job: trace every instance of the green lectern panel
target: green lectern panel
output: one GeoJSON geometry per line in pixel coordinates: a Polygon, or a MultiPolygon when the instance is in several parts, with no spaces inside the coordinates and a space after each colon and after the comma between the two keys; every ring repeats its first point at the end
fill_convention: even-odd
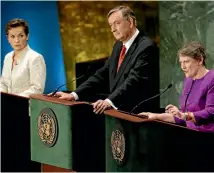
{"type": "Polygon", "coordinates": [[[153,121],[149,122],[135,123],[109,116],[106,116],[106,171],[111,172],[167,172],[165,171],[179,172],[203,170],[213,170],[213,167],[211,163],[210,157],[207,157],[207,154],[214,153],[213,146],[213,134],[209,133],[204,133],[177,126],[172,124],[168,124],[163,122],[153,121]]]}
{"type": "Polygon", "coordinates": [[[111,172],[140,172],[157,171],[168,170],[164,160],[170,157],[169,152],[166,152],[166,149],[172,153],[174,151],[168,149],[170,148],[166,145],[168,141],[165,133],[171,130],[170,126],[166,126],[166,125],[155,122],[134,123],[129,121],[123,120],[108,116],[106,116],[106,171],[111,172]]]}
{"type": "Polygon", "coordinates": [[[138,162],[138,158],[136,157],[138,149],[138,141],[137,143],[138,137],[137,139],[138,126],[134,123],[108,116],[106,116],[106,171],[109,172],[123,172],[123,171],[127,172],[138,171],[140,167],[139,168],[138,162]]]}
{"type": "Polygon", "coordinates": [[[42,101],[40,100],[30,99],[31,125],[31,159],[34,161],[69,169],[72,169],[72,132],[71,134],[72,128],[72,114],[71,110],[69,106],[42,101]]]}

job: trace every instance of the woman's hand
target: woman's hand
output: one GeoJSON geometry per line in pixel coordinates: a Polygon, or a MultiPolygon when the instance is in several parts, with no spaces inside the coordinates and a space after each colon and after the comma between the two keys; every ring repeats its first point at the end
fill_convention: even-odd
{"type": "Polygon", "coordinates": [[[153,120],[160,120],[168,122],[175,123],[174,116],[172,114],[168,113],[162,113],[162,114],[147,112],[143,112],[138,115],[141,115],[148,116],[148,119],[153,120]]]}
{"type": "Polygon", "coordinates": [[[165,112],[168,113],[169,113],[175,116],[180,112],[178,108],[176,106],[169,104],[171,105],[167,105],[165,109],[165,112]]]}
{"type": "Polygon", "coordinates": [[[167,105],[165,109],[165,112],[177,117],[181,119],[187,120],[186,119],[186,115],[182,112],[175,106],[170,104],[171,105],[167,105]]]}
{"type": "Polygon", "coordinates": [[[148,119],[153,120],[157,119],[157,114],[149,112],[142,112],[137,115],[141,115],[148,116],[148,119]]]}
{"type": "Polygon", "coordinates": [[[194,117],[194,114],[192,112],[188,112],[184,113],[181,112],[177,114],[177,117],[186,121],[191,121],[195,123],[196,123],[196,121],[194,117]]]}

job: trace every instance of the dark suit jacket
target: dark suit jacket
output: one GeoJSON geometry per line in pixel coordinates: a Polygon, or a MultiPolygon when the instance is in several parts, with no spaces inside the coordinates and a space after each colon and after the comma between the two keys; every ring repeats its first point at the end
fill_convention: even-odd
{"type": "MultiPolygon", "coordinates": [[[[109,94],[107,98],[111,100],[115,106],[121,110],[130,111],[136,104],[145,99],[155,94],[158,94],[158,90],[154,91],[152,89],[152,85],[159,85],[159,74],[154,74],[155,71],[159,71],[158,59],[158,49],[150,38],[146,37],[142,32],[140,32],[128,50],[118,72],[117,73],[117,68],[120,52],[122,48],[122,42],[118,41],[114,45],[111,56],[109,57],[104,66],[100,69],[92,76],[86,81],[78,87],[75,91],[81,100],[84,100],[89,96],[93,97],[95,93],[103,93],[102,88],[107,85],[109,90],[109,94]],[[154,70],[154,68],[158,68],[158,69],[154,70]]],[[[148,108],[148,104],[145,103],[141,108],[148,108]]]]}

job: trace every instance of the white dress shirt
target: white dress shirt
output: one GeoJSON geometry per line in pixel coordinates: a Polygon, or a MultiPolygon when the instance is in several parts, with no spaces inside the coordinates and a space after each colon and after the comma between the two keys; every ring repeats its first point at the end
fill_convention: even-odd
{"type": "MultiPolygon", "coordinates": [[[[139,33],[139,31],[137,28],[136,31],[134,35],[124,44],[122,45],[125,45],[126,49],[126,52],[124,53],[127,53],[129,48],[130,48],[135,39],[139,33]]],[[[111,108],[118,109],[113,103],[111,100],[107,99],[104,100],[106,101],[113,107],[111,108]]],[[[78,95],[74,92],[70,93],[74,96],[75,100],[78,100],[79,99],[78,95]]]]}
{"type": "Polygon", "coordinates": [[[42,94],[44,90],[46,78],[46,67],[45,62],[43,56],[33,50],[28,46],[27,46],[19,53],[19,57],[17,61],[17,64],[12,68],[13,59],[14,53],[14,51],[13,51],[9,53],[5,56],[4,63],[2,71],[2,75],[0,79],[0,91],[3,92],[15,94],[26,97],[29,97],[30,94],[42,94]]]}

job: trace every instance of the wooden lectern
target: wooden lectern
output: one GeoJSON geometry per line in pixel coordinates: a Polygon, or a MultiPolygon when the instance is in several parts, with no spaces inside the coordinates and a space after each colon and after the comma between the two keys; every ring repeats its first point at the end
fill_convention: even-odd
{"type": "Polygon", "coordinates": [[[171,171],[175,172],[184,171],[190,171],[194,172],[198,171],[202,172],[207,171],[214,171],[213,161],[214,149],[214,133],[204,133],[173,124],[160,121],[152,121],[145,118],[142,118],[130,115],[127,113],[119,112],[115,110],[105,110],[106,120],[106,172],[145,172],[155,171],[162,172],[171,171]]]}
{"type": "Polygon", "coordinates": [[[30,128],[29,105],[29,100],[28,98],[2,92],[1,95],[1,172],[40,172],[40,164],[35,162],[31,161],[30,146],[30,128]]]}
{"type": "Polygon", "coordinates": [[[42,163],[42,172],[55,172],[78,171],[82,172],[89,171],[105,171],[105,116],[94,115],[92,106],[86,102],[75,102],[62,100],[55,98],[42,95],[31,95],[30,100],[31,122],[31,160],[42,163]]]}

